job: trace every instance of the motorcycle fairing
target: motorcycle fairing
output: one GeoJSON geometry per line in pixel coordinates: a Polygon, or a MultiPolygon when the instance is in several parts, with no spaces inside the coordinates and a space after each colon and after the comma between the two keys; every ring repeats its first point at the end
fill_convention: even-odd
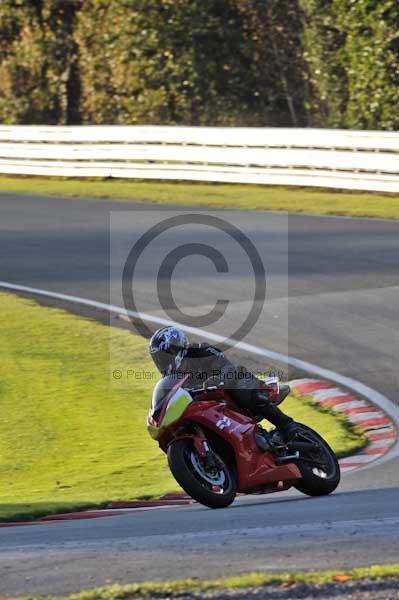
{"type": "Polygon", "coordinates": [[[302,477],[298,467],[292,463],[277,466],[270,452],[260,452],[255,441],[255,430],[257,426],[250,417],[232,410],[224,403],[216,403],[212,401],[193,402],[185,411],[182,420],[186,420],[191,422],[195,422],[212,430],[232,447],[236,457],[238,484],[238,490],[241,492],[266,485],[270,483],[289,480],[297,480],[302,477]]]}
{"type": "Polygon", "coordinates": [[[187,408],[193,400],[188,391],[178,386],[177,388],[170,397],[165,399],[158,420],[154,418],[154,415],[151,411],[147,423],[147,428],[150,435],[153,439],[158,440],[165,428],[169,427],[172,424],[180,419],[187,408]]]}

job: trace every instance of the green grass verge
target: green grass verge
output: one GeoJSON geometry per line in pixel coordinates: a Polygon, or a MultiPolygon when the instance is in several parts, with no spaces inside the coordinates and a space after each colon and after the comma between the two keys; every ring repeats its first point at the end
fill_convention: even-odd
{"type": "MultiPolygon", "coordinates": [[[[352,580],[375,579],[399,576],[399,564],[391,564],[389,565],[376,565],[345,570],[312,571],[279,573],[252,573],[219,579],[202,581],[193,579],[167,582],[147,582],[123,585],[115,584],[93,590],[89,590],[67,596],[68,600],[119,600],[153,595],[164,597],[185,592],[203,592],[209,590],[216,590],[261,587],[284,584],[289,585],[301,584],[318,585],[339,582],[343,583],[352,580]]],[[[45,597],[49,600],[54,597],[45,597]]]]}
{"type": "Polygon", "coordinates": [[[103,198],[186,205],[198,205],[212,207],[282,211],[331,215],[339,215],[375,217],[395,219],[399,219],[399,207],[398,196],[366,193],[344,192],[333,190],[329,191],[309,188],[286,188],[282,187],[232,184],[215,184],[177,183],[120,180],[51,178],[33,177],[16,177],[0,176],[0,191],[49,195],[74,196],[92,198],[103,198]]]}
{"type": "MultiPolygon", "coordinates": [[[[74,315],[59,309],[43,307],[35,302],[6,293],[0,293],[0,406],[0,520],[31,519],[46,514],[103,504],[110,500],[159,496],[177,489],[177,485],[166,467],[166,458],[147,434],[145,423],[153,385],[158,378],[148,357],[146,340],[124,329],[112,328],[92,320],[74,315]],[[111,379],[115,369],[122,373],[121,379],[111,379]]],[[[309,401],[294,396],[285,402],[287,410],[293,417],[314,427],[328,440],[340,455],[353,452],[365,443],[362,435],[347,426],[343,419],[315,408],[309,401]]]]}

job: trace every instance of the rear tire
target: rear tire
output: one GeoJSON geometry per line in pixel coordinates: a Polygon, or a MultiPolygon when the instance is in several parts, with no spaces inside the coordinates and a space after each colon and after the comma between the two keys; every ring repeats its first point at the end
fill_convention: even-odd
{"type": "Polygon", "coordinates": [[[224,508],[230,505],[234,500],[236,495],[237,487],[236,479],[232,469],[219,456],[215,455],[220,466],[219,471],[215,475],[207,473],[197,452],[191,440],[189,438],[175,441],[169,446],[167,454],[169,467],[175,479],[187,494],[197,501],[206,506],[212,508],[224,508]],[[213,476],[215,481],[215,485],[211,484],[213,476]]]}
{"type": "Polygon", "coordinates": [[[295,484],[295,488],[305,494],[311,496],[321,496],[330,494],[338,487],[340,480],[340,469],[339,464],[334,452],[325,440],[316,432],[305,425],[298,424],[300,429],[304,435],[317,443],[320,449],[320,456],[325,459],[326,464],[325,470],[315,466],[309,462],[301,461],[299,458],[296,463],[303,477],[295,484]]]}

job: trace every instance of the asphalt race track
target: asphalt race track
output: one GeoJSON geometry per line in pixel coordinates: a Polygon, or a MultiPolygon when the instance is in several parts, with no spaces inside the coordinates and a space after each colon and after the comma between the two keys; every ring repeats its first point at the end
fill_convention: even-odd
{"type": "MultiPolygon", "coordinates": [[[[364,565],[376,562],[397,562],[399,557],[399,463],[396,458],[345,477],[337,493],[323,499],[308,499],[294,492],[277,495],[239,498],[230,509],[215,512],[198,506],[133,512],[109,518],[0,529],[0,594],[64,593],[113,581],[210,577],[259,570],[364,565]]],[[[270,254],[266,311],[244,341],[300,358],[361,381],[399,404],[399,301],[399,223],[394,221],[291,215],[287,219],[279,214],[234,212],[235,221],[252,236],[262,255],[270,254]],[[273,255],[272,247],[281,248],[277,257],[273,255]],[[282,257],[286,247],[286,265],[282,257]]],[[[140,235],[150,227],[158,207],[139,204],[0,194],[0,280],[110,302],[110,265],[111,269],[111,302],[122,304],[117,285],[118,249],[126,246],[132,228],[140,235]],[[110,242],[109,227],[110,211],[129,211],[130,215],[114,219],[110,242]],[[110,243],[114,251],[110,261],[110,243]]],[[[205,263],[182,262],[177,299],[181,311],[205,313],[218,296],[230,299],[229,315],[214,329],[221,334],[247,310],[251,299],[245,295],[251,285],[248,265],[238,259],[235,269],[226,276],[216,274],[210,286],[205,263]],[[224,295],[214,296],[214,288],[223,279],[224,295]]],[[[165,246],[160,242],[148,256],[134,281],[140,310],[161,315],[152,297],[153,278],[149,270],[156,256],[165,256],[165,246]]],[[[250,366],[253,359],[240,355],[240,359],[250,366]]],[[[206,242],[217,245],[215,232],[206,242]]]]}

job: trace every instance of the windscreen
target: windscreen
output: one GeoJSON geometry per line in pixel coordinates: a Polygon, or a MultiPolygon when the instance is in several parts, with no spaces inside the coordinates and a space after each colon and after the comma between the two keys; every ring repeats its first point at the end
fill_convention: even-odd
{"type": "Polygon", "coordinates": [[[156,418],[162,409],[163,404],[169,393],[172,388],[176,387],[177,390],[183,383],[183,379],[177,379],[176,375],[169,375],[160,380],[156,385],[153,391],[151,407],[151,416],[156,418]]]}

